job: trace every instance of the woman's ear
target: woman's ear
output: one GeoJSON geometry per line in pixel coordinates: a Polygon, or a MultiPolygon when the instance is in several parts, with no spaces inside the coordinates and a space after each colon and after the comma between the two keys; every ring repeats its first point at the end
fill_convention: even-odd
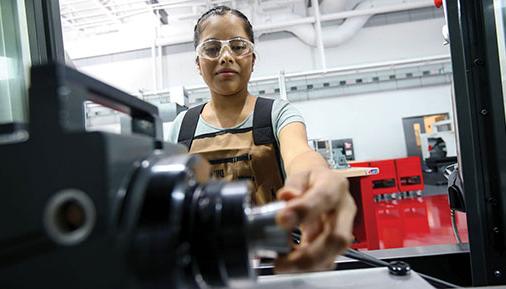
{"type": "Polygon", "coordinates": [[[196,68],[197,69],[199,74],[202,75],[202,74],[199,61],[199,57],[198,56],[195,58],[195,62],[196,68]]]}
{"type": "Polygon", "coordinates": [[[252,66],[251,70],[253,73],[254,69],[254,68],[256,60],[256,55],[257,54],[253,53],[252,66]]]}

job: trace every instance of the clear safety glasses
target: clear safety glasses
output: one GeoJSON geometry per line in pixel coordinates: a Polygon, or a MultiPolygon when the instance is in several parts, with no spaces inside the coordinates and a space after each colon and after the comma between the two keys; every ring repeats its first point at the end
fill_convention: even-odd
{"type": "Polygon", "coordinates": [[[228,47],[229,50],[234,57],[244,57],[249,55],[254,52],[254,44],[248,40],[241,38],[232,38],[234,39],[224,40],[211,39],[203,42],[197,46],[196,51],[197,55],[200,57],[211,60],[215,60],[220,57],[225,47],[228,47]]]}

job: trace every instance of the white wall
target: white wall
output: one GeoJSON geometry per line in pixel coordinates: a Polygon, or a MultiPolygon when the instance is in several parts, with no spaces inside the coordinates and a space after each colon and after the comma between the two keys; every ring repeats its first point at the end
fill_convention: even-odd
{"type": "MultiPolygon", "coordinates": [[[[407,59],[437,55],[449,54],[449,48],[442,46],[441,28],[444,24],[444,18],[431,19],[387,25],[367,27],[359,31],[352,40],[338,47],[326,49],[327,68],[331,68],[340,66],[407,59]]],[[[75,60],[75,64],[80,70],[130,92],[136,92],[140,89],[147,90],[153,90],[152,61],[147,51],[140,53],[129,53],[130,57],[119,57],[115,55],[100,58],[100,60],[75,60]]],[[[256,47],[258,56],[254,72],[252,78],[276,75],[282,70],[289,72],[298,72],[319,69],[320,65],[317,49],[306,45],[294,37],[273,40],[259,40],[256,47]]],[[[187,86],[204,84],[195,67],[195,56],[191,45],[186,45],[188,50],[163,56],[164,77],[163,82],[164,88],[182,85],[187,86]]]]}
{"type": "MultiPolygon", "coordinates": [[[[442,45],[443,41],[441,30],[445,19],[438,18],[428,20],[409,22],[388,25],[367,27],[361,30],[348,42],[340,46],[324,49],[328,68],[359,64],[367,64],[371,63],[449,54],[449,48],[442,45]]],[[[276,75],[281,69],[287,72],[297,72],[320,69],[320,61],[317,49],[309,47],[295,38],[273,40],[266,42],[261,41],[257,44],[258,58],[253,77],[276,75]]]]}
{"type": "Polygon", "coordinates": [[[151,63],[147,58],[134,58],[130,59],[114,60],[114,56],[109,56],[110,60],[111,61],[84,66],[79,65],[79,62],[73,62],[79,70],[118,88],[130,93],[135,93],[139,91],[139,89],[153,89],[153,71],[151,63]]]}
{"type": "MultiPolygon", "coordinates": [[[[357,159],[379,159],[406,156],[406,151],[401,118],[436,113],[451,112],[450,86],[437,86],[404,90],[400,90],[315,100],[295,103],[306,119],[309,137],[328,139],[353,137],[357,159]]],[[[338,47],[326,48],[327,68],[352,65],[449,54],[448,47],[442,46],[441,28],[444,24],[444,18],[432,19],[378,26],[367,27],[359,31],[352,40],[338,47]]],[[[82,70],[96,77],[130,92],[135,92],[139,89],[153,89],[152,61],[147,51],[121,56],[116,55],[87,60],[77,60],[76,64],[82,70]]],[[[270,76],[278,74],[282,70],[289,72],[296,72],[320,69],[317,48],[308,47],[295,37],[277,39],[267,37],[261,38],[257,45],[258,56],[253,77],[270,76]]],[[[190,44],[174,49],[168,48],[172,51],[163,57],[164,73],[164,87],[182,85],[186,86],[204,84],[194,65],[195,55],[190,44]]]]}
{"type": "Polygon", "coordinates": [[[402,122],[402,118],[422,115],[449,112],[452,119],[450,85],[382,92],[358,95],[344,96],[293,103],[300,111],[305,118],[309,139],[326,139],[353,138],[356,160],[369,160],[402,157],[406,157],[406,150],[402,122]]]}
{"type": "Polygon", "coordinates": [[[407,59],[437,55],[449,55],[450,51],[448,46],[443,46],[443,39],[441,30],[445,22],[443,18],[437,18],[428,20],[401,23],[397,24],[370,27],[363,29],[350,41],[338,47],[327,50],[327,57],[328,67],[335,67],[354,64],[363,63],[381,62],[385,61],[407,59]]]}

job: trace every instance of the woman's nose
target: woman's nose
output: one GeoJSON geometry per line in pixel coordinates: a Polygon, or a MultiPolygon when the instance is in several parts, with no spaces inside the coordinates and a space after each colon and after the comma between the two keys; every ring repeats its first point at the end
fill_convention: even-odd
{"type": "Polygon", "coordinates": [[[231,53],[230,49],[227,46],[223,48],[220,59],[220,64],[231,63],[233,63],[235,60],[231,53]]]}

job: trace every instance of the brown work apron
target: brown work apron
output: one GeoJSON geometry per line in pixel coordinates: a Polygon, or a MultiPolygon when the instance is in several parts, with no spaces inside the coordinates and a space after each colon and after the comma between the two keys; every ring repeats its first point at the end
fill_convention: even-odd
{"type": "Polygon", "coordinates": [[[193,118],[189,127],[189,121],[184,119],[182,125],[178,142],[188,145],[190,153],[202,155],[211,165],[211,177],[223,179],[228,181],[237,180],[250,180],[254,189],[251,198],[254,205],[261,205],[275,200],[277,190],[283,186],[283,180],[278,147],[272,131],[271,119],[272,99],[257,98],[253,118],[253,127],[241,129],[228,129],[215,133],[193,136],[189,142],[182,137],[183,129],[193,129],[193,135],[196,128],[195,118],[200,115],[203,105],[189,110],[184,117],[193,118]]]}

